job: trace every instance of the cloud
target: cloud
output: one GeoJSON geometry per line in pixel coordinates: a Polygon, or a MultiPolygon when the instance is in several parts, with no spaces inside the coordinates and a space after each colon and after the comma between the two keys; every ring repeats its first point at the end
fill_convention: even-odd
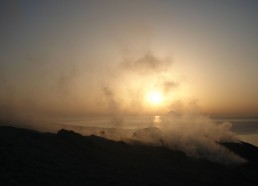
{"type": "Polygon", "coordinates": [[[121,115],[119,103],[117,101],[114,93],[110,87],[108,86],[104,86],[103,89],[104,94],[106,98],[108,105],[108,111],[110,118],[110,125],[116,127],[121,127],[121,126],[123,122],[122,115],[121,115]]]}
{"type": "Polygon", "coordinates": [[[69,95],[72,91],[72,84],[79,75],[77,68],[73,65],[74,66],[70,66],[68,70],[64,71],[61,71],[58,78],[57,79],[57,84],[56,89],[57,87],[57,93],[60,95],[69,95]]]}
{"type": "Polygon", "coordinates": [[[162,83],[163,91],[166,93],[172,92],[171,91],[176,89],[177,87],[178,89],[179,84],[175,82],[170,80],[167,80],[162,83]]]}
{"type": "Polygon", "coordinates": [[[124,58],[122,62],[121,61],[121,66],[126,70],[132,71],[138,73],[142,73],[146,74],[151,73],[155,73],[167,71],[168,69],[172,64],[171,60],[168,58],[164,58],[166,59],[159,58],[151,52],[146,52],[145,54],[137,58],[124,58]]]}
{"type": "Polygon", "coordinates": [[[236,155],[225,148],[218,143],[223,142],[239,142],[235,134],[231,130],[232,124],[227,122],[219,124],[214,122],[206,116],[200,114],[194,113],[186,113],[176,114],[172,112],[167,115],[161,117],[161,122],[156,126],[140,129],[136,130],[133,134],[131,139],[136,140],[149,145],[160,146],[164,146],[170,149],[175,150],[179,150],[185,152],[189,156],[200,158],[205,158],[209,160],[214,162],[218,162],[224,164],[234,164],[243,163],[247,161],[236,155]]]}

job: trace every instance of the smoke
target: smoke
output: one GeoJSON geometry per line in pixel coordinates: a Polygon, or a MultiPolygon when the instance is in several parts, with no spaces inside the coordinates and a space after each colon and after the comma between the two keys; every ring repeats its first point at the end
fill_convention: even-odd
{"type": "Polygon", "coordinates": [[[57,87],[57,93],[60,95],[64,95],[64,96],[68,95],[72,93],[72,85],[76,79],[79,75],[79,73],[76,67],[74,65],[70,67],[69,66],[69,70],[63,71],[62,70],[57,78],[57,84],[56,89],[57,87]]]}
{"type": "Polygon", "coordinates": [[[173,81],[169,80],[168,81],[164,81],[162,85],[163,89],[163,92],[168,93],[176,89],[177,87],[178,89],[179,84],[173,81]]]}
{"type": "Polygon", "coordinates": [[[149,51],[144,54],[144,55],[137,58],[124,58],[124,59],[121,63],[121,65],[124,69],[138,73],[142,73],[146,74],[151,73],[158,73],[163,72],[168,70],[172,63],[170,59],[168,58],[163,58],[165,59],[159,58],[152,53],[152,52],[149,51]]]}
{"type": "MultiPolygon", "coordinates": [[[[122,140],[127,139],[135,140],[152,145],[164,146],[171,149],[181,150],[185,152],[190,156],[206,158],[212,161],[221,162],[243,162],[244,160],[238,157],[219,145],[218,142],[229,141],[238,141],[230,130],[231,126],[228,122],[219,125],[213,122],[207,117],[200,114],[200,109],[195,101],[185,107],[182,101],[176,101],[171,98],[170,94],[177,91],[182,82],[177,81],[170,72],[173,62],[170,56],[161,56],[149,49],[149,42],[142,41],[144,48],[144,52],[139,52],[137,47],[137,52],[129,52],[130,55],[122,56],[111,73],[106,72],[102,74],[103,66],[99,61],[105,62],[107,60],[100,57],[90,63],[91,57],[74,57],[88,55],[95,59],[94,54],[88,54],[93,51],[86,53],[77,49],[84,46],[70,47],[79,45],[76,42],[71,45],[67,42],[71,36],[65,38],[65,35],[59,37],[48,46],[42,47],[48,49],[42,56],[35,53],[36,50],[31,49],[30,53],[36,56],[32,61],[28,60],[20,60],[21,56],[11,59],[15,61],[13,69],[11,60],[4,63],[9,65],[9,69],[0,68],[0,83],[2,84],[0,88],[0,118],[4,120],[8,120],[16,122],[28,123],[27,127],[37,128],[44,130],[49,130],[59,128],[56,123],[52,126],[45,123],[42,115],[48,112],[63,112],[64,114],[71,113],[75,107],[80,107],[84,109],[84,105],[90,110],[90,106],[95,106],[100,113],[105,104],[110,120],[107,127],[111,127],[116,128],[111,130],[98,129],[92,129],[87,131],[79,127],[70,127],[78,132],[88,134],[95,134],[109,138],[122,140]],[[151,89],[158,89],[168,98],[164,104],[165,108],[173,111],[166,115],[161,115],[159,122],[153,124],[153,126],[148,128],[143,128],[141,123],[133,130],[125,130],[126,126],[124,119],[124,111],[130,114],[137,110],[139,115],[149,109],[149,105],[144,103],[144,96],[151,89]],[[84,97],[92,102],[88,92],[93,92],[90,94],[96,94],[100,100],[94,104],[84,104],[83,101],[84,97]],[[105,86],[102,86],[96,90],[91,89],[99,83],[96,79],[105,79],[105,86]],[[90,86],[91,79],[94,86],[90,86]],[[68,48],[63,48],[63,42],[65,45],[68,48]],[[16,82],[11,82],[12,76],[14,80],[16,82]],[[102,97],[106,100],[102,103],[102,97]],[[78,70],[74,67],[78,65],[78,70]],[[40,123],[37,127],[35,123],[40,123]],[[65,41],[60,43],[59,40],[65,41]],[[20,71],[18,67],[22,67],[20,71]]],[[[141,41],[142,36],[146,35],[146,30],[143,28],[143,33],[136,37],[137,42],[141,41]]],[[[101,48],[97,50],[97,55],[102,56],[101,48]]],[[[135,37],[129,37],[133,42],[133,46],[135,46],[135,37]]],[[[78,38],[74,39],[72,34],[72,41],[81,40],[78,38]]],[[[66,126],[59,126],[63,128],[69,128],[66,126]]],[[[15,16],[9,19],[16,19],[15,16]]],[[[109,61],[108,64],[114,64],[109,61]]],[[[113,58],[117,59],[117,55],[113,58]]]]}
{"type": "Polygon", "coordinates": [[[122,118],[120,111],[119,105],[117,101],[116,100],[114,92],[107,86],[104,86],[103,89],[103,91],[105,95],[106,99],[108,103],[108,112],[110,116],[110,125],[116,127],[121,127],[123,121],[122,118]]]}
{"type": "MultiPolygon", "coordinates": [[[[225,148],[219,143],[224,142],[239,142],[236,136],[231,130],[231,123],[223,123],[219,124],[212,121],[209,117],[202,114],[201,109],[196,98],[186,102],[187,99],[169,100],[165,104],[169,111],[165,115],[164,113],[159,116],[157,121],[150,122],[147,126],[143,127],[142,122],[132,130],[128,130],[127,134],[124,129],[126,124],[121,125],[123,121],[122,112],[122,106],[118,101],[122,91],[116,89],[115,93],[110,87],[112,86],[104,86],[103,91],[107,101],[109,113],[111,117],[111,126],[115,126],[117,130],[100,132],[95,134],[105,137],[117,140],[122,140],[129,143],[141,142],[148,145],[163,146],[173,150],[179,150],[184,152],[189,156],[200,158],[204,158],[214,162],[225,164],[244,163],[244,159],[236,155],[225,148]]],[[[138,87],[136,85],[132,87],[134,91],[143,93],[145,91],[144,86],[154,87],[162,91],[165,96],[169,97],[171,92],[176,92],[180,84],[180,83],[169,76],[163,76],[168,72],[171,67],[172,63],[167,57],[165,58],[159,57],[152,52],[148,51],[142,55],[135,57],[125,57],[118,65],[119,70],[116,76],[122,78],[129,74],[131,78],[136,75],[138,81],[142,81],[138,87]]],[[[129,85],[131,82],[125,78],[124,85],[129,93],[131,90],[129,85]]],[[[140,101],[143,100],[143,95],[137,95],[141,98],[136,100],[140,101]]],[[[128,97],[128,101],[136,99],[128,97]]],[[[109,81],[110,84],[116,81],[109,81]]]]}
{"type": "Polygon", "coordinates": [[[182,113],[171,112],[166,115],[160,117],[160,122],[154,123],[153,127],[145,128],[136,130],[132,135],[132,139],[139,141],[145,144],[157,146],[164,146],[170,149],[184,151],[187,155],[199,158],[204,158],[214,162],[218,162],[223,164],[227,164],[242,163],[246,162],[244,159],[236,155],[219,144],[222,142],[240,142],[236,136],[231,130],[232,124],[227,122],[219,124],[214,122],[207,116],[201,114],[188,112],[182,113]]]}
{"type": "Polygon", "coordinates": [[[194,114],[184,114],[180,116],[169,116],[160,128],[160,129],[164,135],[164,140],[166,144],[169,148],[182,150],[191,156],[206,158],[212,161],[224,163],[243,163],[244,161],[242,158],[238,157],[224,148],[217,143],[222,142],[237,142],[238,140],[231,131],[231,124],[227,123],[217,124],[211,121],[209,118],[202,115],[194,114]]]}
{"type": "Polygon", "coordinates": [[[177,88],[179,84],[171,80],[172,79],[163,74],[168,71],[172,65],[172,61],[170,57],[159,56],[150,50],[138,53],[137,52],[130,55],[122,56],[120,60],[115,64],[114,68],[109,69],[109,73],[105,76],[104,85],[102,89],[105,99],[105,104],[107,105],[107,109],[106,113],[108,113],[110,117],[111,126],[122,127],[123,119],[123,115],[128,114],[138,114],[151,111],[146,106],[146,95],[149,93],[150,89],[154,89],[158,88],[165,94],[169,94],[173,90],[177,88]]]}

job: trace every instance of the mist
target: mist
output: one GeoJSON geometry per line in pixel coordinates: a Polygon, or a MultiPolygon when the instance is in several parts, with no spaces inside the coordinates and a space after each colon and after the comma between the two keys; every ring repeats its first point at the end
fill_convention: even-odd
{"type": "Polygon", "coordinates": [[[157,146],[163,146],[173,150],[180,150],[186,153],[187,155],[200,158],[205,158],[211,161],[218,162],[224,164],[244,163],[246,161],[244,159],[234,154],[219,144],[223,142],[234,142],[238,143],[240,141],[236,136],[231,130],[231,123],[226,122],[218,124],[213,122],[209,117],[200,114],[192,113],[170,113],[162,117],[160,122],[155,126],[138,130],[132,135],[132,139],[141,141],[146,144],[157,146]]]}
{"type": "MultiPolygon", "coordinates": [[[[103,91],[108,103],[108,107],[110,120],[109,124],[107,128],[91,130],[94,134],[115,140],[133,144],[141,143],[154,146],[163,146],[173,150],[179,150],[185,152],[187,155],[199,158],[204,158],[214,162],[218,162],[224,164],[237,164],[246,162],[247,161],[226,149],[219,143],[226,142],[232,142],[239,143],[240,141],[232,131],[232,124],[228,122],[220,123],[216,123],[210,119],[208,115],[203,115],[198,100],[186,98],[186,99],[167,100],[163,108],[159,106],[151,116],[158,120],[150,123],[144,126],[140,124],[129,130],[127,125],[123,118],[126,117],[126,113],[121,102],[123,100],[120,96],[121,92],[117,89],[115,91],[110,88],[115,85],[114,80],[107,83],[112,86],[104,86],[103,91]]],[[[130,90],[130,83],[124,82],[129,94],[134,91],[139,92],[138,107],[143,108],[143,104],[144,95],[142,94],[145,90],[143,86],[149,83],[149,80],[155,79],[152,83],[151,88],[158,88],[167,96],[171,96],[171,93],[175,93],[179,88],[180,83],[172,78],[164,75],[172,66],[172,62],[165,58],[161,58],[149,52],[137,58],[125,58],[117,65],[117,70],[112,72],[114,77],[125,78],[128,74],[130,77],[139,75],[143,76],[139,87],[133,86],[134,90],[130,90]],[[114,75],[115,71],[117,75],[114,75]]],[[[133,98],[129,96],[126,101],[133,102],[133,98]]]]}
{"type": "MultiPolygon", "coordinates": [[[[173,150],[179,150],[184,152],[190,156],[206,159],[224,164],[243,163],[246,161],[218,144],[221,142],[239,142],[236,136],[231,130],[231,123],[226,123],[216,124],[209,117],[202,114],[197,100],[193,99],[188,102],[188,98],[173,98],[173,96],[184,84],[172,76],[168,72],[174,66],[170,57],[159,56],[150,50],[147,51],[133,56],[124,56],[111,68],[102,75],[99,82],[95,81],[95,86],[99,87],[94,89],[88,88],[86,89],[96,94],[94,108],[100,107],[103,113],[109,118],[105,127],[101,128],[96,127],[65,125],[48,120],[49,112],[46,105],[45,113],[43,107],[33,98],[25,103],[15,105],[15,99],[9,99],[8,107],[2,104],[1,107],[5,111],[3,119],[11,121],[14,125],[37,129],[43,131],[50,131],[55,132],[61,128],[70,129],[85,135],[96,135],[118,141],[123,141],[127,143],[142,143],[148,145],[159,146],[163,146],[173,150]],[[139,115],[146,114],[153,116],[158,117],[159,121],[155,122],[150,122],[147,126],[140,123],[129,130],[130,123],[124,123],[124,117],[129,114],[139,115]],[[145,100],[146,93],[151,89],[160,90],[165,97],[162,105],[152,105],[145,100]],[[99,98],[99,104],[96,102],[99,98]]],[[[79,81],[81,73],[74,65],[59,72],[52,89],[55,97],[64,101],[68,113],[75,109],[76,102],[75,98],[77,93],[76,81],[79,81]]],[[[6,87],[4,91],[10,91],[6,87]]],[[[96,117],[102,117],[101,115],[96,117]]]]}
{"type": "MultiPolygon", "coordinates": [[[[224,141],[233,142],[238,142],[236,135],[232,132],[230,123],[216,123],[203,113],[210,108],[224,109],[229,102],[228,107],[245,111],[247,107],[255,113],[257,106],[256,96],[257,89],[255,61],[257,59],[254,41],[250,36],[256,38],[256,33],[241,34],[241,29],[226,29],[222,26],[218,35],[214,34],[214,26],[229,25],[235,22],[230,16],[227,21],[217,25],[208,20],[199,18],[206,18],[205,13],[198,10],[198,14],[192,17],[185,14],[189,8],[178,11],[175,4],[170,12],[165,4],[138,2],[134,4],[126,3],[89,4],[86,2],[77,4],[72,9],[69,3],[61,7],[46,3],[45,8],[35,2],[34,8],[23,9],[18,3],[13,5],[8,3],[3,7],[1,23],[4,29],[1,48],[0,79],[0,117],[1,125],[13,125],[45,131],[55,132],[62,128],[74,130],[85,135],[96,135],[119,141],[120,140],[130,143],[140,142],[148,145],[163,146],[171,149],[184,151],[187,155],[223,163],[242,163],[244,160],[225,149],[219,143],[224,141]],[[64,124],[58,120],[93,117],[100,118],[108,118],[104,127],[100,128],[96,125],[82,123],[78,126],[72,123],[64,124]],[[137,123],[133,128],[125,121],[127,116],[141,116],[156,117],[156,122],[137,123]],[[147,99],[149,92],[158,91],[162,97],[162,101],[155,104],[147,99]],[[250,61],[250,65],[244,68],[243,61],[250,61]],[[235,43],[244,37],[247,43],[235,43]],[[227,61],[234,61],[238,65],[231,65],[227,61]],[[236,48],[228,46],[250,46],[236,48]],[[13,11],[17,11],[15,15],[11,15],[13,11]],[[222,42],[224,36],[229,36],[222,42]],[[28,17],[35,17],[34,21],[28,17]],[[233,66],[239,69],[232,70],[233,66]]],[[[243,21],[242,25],[256,23],[256,15],[252,22],[243,21]]],[[[214,18],[218,17],[217,11],[213,11],[214,18]]],[[[238,24],[231,27],[237,28],[238,24]]]]}
{"type": "Polygon", "coordinates": [[[177,0],[166,1],[148,0],[133,1],[117,0],[79,0],[35,1],[0,0],[0,154],[0,184],[5,185],[236,185],[240,183],[247,185],[257,185],[258,181],[258,94],[258,36],[258,1],[213,1],[201,0],[197,1],[177,0]]]}

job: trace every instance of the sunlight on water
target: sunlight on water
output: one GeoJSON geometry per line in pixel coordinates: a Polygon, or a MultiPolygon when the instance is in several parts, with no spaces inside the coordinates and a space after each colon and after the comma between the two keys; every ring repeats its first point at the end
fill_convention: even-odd
{"type": "MultiPolygon", "coordinates": [[[[117,128],[117,129],[121,128],[127,130],[132,130],[141,128],[154,127],[160,128],[160,127],[164,121],[165,116],[155,115],[157,116],[145,115],[139,116],[125,116],[121,117],[121,123],[116,126],[112,125],[112,118],[108,116],[104,116],[100,117],[99,116],[93,117],[74,118],[64,119],[58,119],[54,120],[54,123],[58,124],[65,127],[65,126],[69,127],[70,126],[83,128],[86,127],[99,128],[97,129],[106,128],[117,128]]],[[[214,119],[215,122],[220,124],[226,121],[232,123],[232,130],[238,137],[241,140],[258,146],[258,120],[252,119],[232,119],[228,120],[222,119],[214,119]]]]}
{"type": "Polygon", "coordinates": [[[157,115],[155,117],[154,115],[153,124],[154,122],[154,127],[158,127],[159,129],[161,121],[161,117],[157,115]]]}

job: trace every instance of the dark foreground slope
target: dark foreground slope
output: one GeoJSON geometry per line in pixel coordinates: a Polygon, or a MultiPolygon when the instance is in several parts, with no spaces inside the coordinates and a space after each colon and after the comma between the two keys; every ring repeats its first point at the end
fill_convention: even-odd
{"type": "Polygon", "coordinates": [[[183,152],[177,151],[173,151],[160,147],[152,147],[137,145],[132,146],[121,142],[117,142],[94,136],[84,137],[71,131],[61,130],[56,134],[42,133],[26,129],[21,129],[10,127],[0,127],[0,185],[231,185],[235,184],[242,185],[258,185],[258,148],[246,143],[239,144],[231,143],[221,144],[250,161],[243,165],[227,166],[210,162],[206,160],[187,157],[183,152]]]}

